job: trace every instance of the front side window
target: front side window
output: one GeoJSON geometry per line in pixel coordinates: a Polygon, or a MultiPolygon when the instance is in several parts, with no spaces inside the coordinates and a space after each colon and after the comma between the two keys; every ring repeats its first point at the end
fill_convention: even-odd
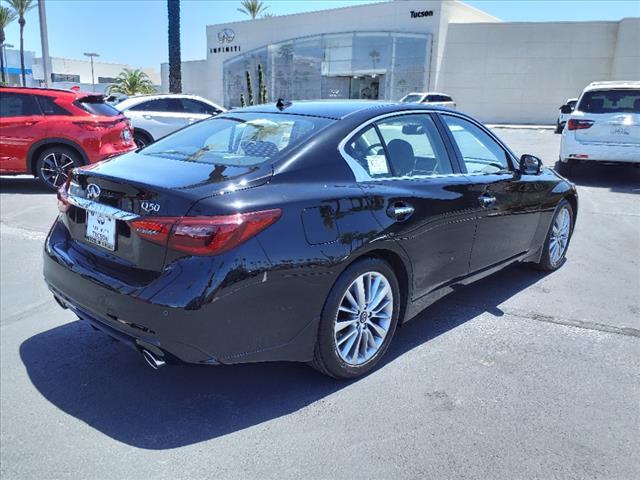
{"type": "Polygon", "coordinates": [[[0,97],[0,117],[18,117],[25,116],[42,115],[35,99],[32,95],[27,94],[7,93],[3,93],[0,97]]]}
{"type": "Polygon", "coordinates": [[[454,173],[452,167],[439,133],[431,117],[425,114],[411,114],[385,119],[378,122],[353,138],[345,147],[346,153],[358,163],[370,178],[392,178],[419,177],[454,173]]]}
{"type": "Polygon", "coordinates": [[[442,115],[443,120],[449,129],[459,150],[468,173],[477,174],[490,174],[509,170],[508,153],[493,138],[476,125],[462,118],[448,115],[442,115]]]}
{"type": "Polygon", "coordinates": [[[620,89],[616,90],[599,90],[586,92],[580,100],[580,104],[578,110],[587,113],[599,114],[600,113],[640,113],[640,90],[636,89],[620,89]]]}
{"type": "Polygon", "coordinates": [[[300,144],[333,121],[325,118],[282,114],[239,113],[223,117],[219,116],[196,124],[181,131],[157,141],[143,150],[144,154],[186,161],[229,166],[252,166],[275,161],[294,147],[300,144]]]}

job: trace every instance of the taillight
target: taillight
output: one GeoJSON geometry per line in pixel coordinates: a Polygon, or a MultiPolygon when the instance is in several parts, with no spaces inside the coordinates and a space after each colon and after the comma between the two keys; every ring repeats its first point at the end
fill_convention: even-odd
{"type": "Polygon", "coordinates": [[[566,126],[567,130],[574,130],[587,129],[591,127],[594,123],[594,121],[590,120],[569,119],[566,126]]]}
{"type": "Polygon", "coordinates": [[[74,121],[73,124],[81,127],[87,130],[92,131],[98,131],[107,130],[112,128],[122,121],[119,119],[115,121],[94,121],[90,120],[82,121],[74,121]]]}
{"type": "Polygon", "coordinates": [[[57,204],[59,212],[65,213],[69,210],[70,204],[68,199],[68,195],[71,178],[71,175],[69,174],[65,183],[61,185],[57,191],[57,204]]]}
{"type": "Polygon", "coordinates": [[[169,248],[196,255],[217,255],[231,250],[257,234],[277,221],[281,215],[281,209],[274,209],[262,211],[219,216],[175,217],[149,217],[136,220],[130,222],[131,228],[142,238],[161,245],[165,245],[169,248]]]}

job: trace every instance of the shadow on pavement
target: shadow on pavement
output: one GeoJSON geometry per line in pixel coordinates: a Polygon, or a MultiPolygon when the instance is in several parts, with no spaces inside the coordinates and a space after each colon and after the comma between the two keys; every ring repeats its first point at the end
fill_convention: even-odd
{"type": "MultiPolygon", "coordinates": [[[[232,433],[299,410],[350,385],[353,381],[338,381],[322,376],[305,365],[284,363],[252,364],[224,367],[170,366],[155,372],[146,367],[141,358],[128,348],[93,330],[83,322],[75,321],[33,336],[20,345],[20,354],[31,381],[41,394],[58,408],[118,441],[140,448],[159,450],[181,447],[232,433]]],[[[487,311],[495,315],[502,315],[497,305],[542,279],[542,274],[525,266],[515,266],[486,279],[480,283],[463,288],[436,303],[415,319],[399,329],[379,370],[413,348],[426,343],[487,311]]]]}
{"type": "Polygon", "coordinates": [[[573,182],[580,186],[607,188],[612,192],[640,194],[640,168],[632,166],[606,165],[600,165],[578,164],[573,167],[571,176],[568,178],[573,182]]]}
{"type": "Polygon", "coordinates": [[[0,193],[25,194],[46,194],[55,195],[54,191],[41,184],[38,179],[31,177],[12,177],[4,176],[0,178],[0,193]]]}

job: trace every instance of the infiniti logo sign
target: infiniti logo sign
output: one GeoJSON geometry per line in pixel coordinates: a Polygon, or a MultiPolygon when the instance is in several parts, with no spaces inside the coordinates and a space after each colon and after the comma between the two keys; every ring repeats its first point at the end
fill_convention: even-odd
{"type": "Polygon", "coordinates": [[[235,38],[235,33],[232,29],[226,28],[217,33],[217,37],[219,42],[222,43],[232,43],[235,38]]]}
{"type": "Polygon", "coordinates": [[[96,200],[100,197],[101,191],[100,187],[98,185],[94,184],[88,184],[87,188],[86,189],[86,198],[90,200],[96,200]]]}

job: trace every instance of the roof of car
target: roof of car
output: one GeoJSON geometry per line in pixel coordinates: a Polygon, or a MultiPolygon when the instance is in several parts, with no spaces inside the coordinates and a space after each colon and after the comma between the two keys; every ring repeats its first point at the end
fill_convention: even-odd
{"type": "Polygon", "coordinates": [[[227,112],[227,114],[233,114],[234,112],[281,113],[323,117],[335,119],[341,119],[351,114],[369,110],[376,113],[385,113],[389,111],[416,110],[418,109],[450,111],[450,109],[428,105],[389,102],[370,100],[317,100],[315,101],[296,101],[292,102],[287,106],[281,109],[277,107],[275,103],[264,104],[234,109],[227,112]]]}
{"type": "Polygon", "coordinates": [[[136,105],[145,101],[166,98],[190,98],[204,101],[213,105],[218,105],[203,97],[191,94],[183,93],[179,94],[163,93],[155,93],[151,94],[142,94],[130,96],[115,105],[119,109],[127,108],[136,105]]]}
{"type": "Polygon", "coordinates": [[[631,88],[636,89],[640,88],[640,81],[600,81],[598,82],[593,82],[586,87],[585,91],[595,90],[610,89],[614,89],[619,88],[624,89],[631,88]]]}
{"type": "Polygon", "coordinates": [[[102,96],[102,94],[88,92],[77,90],[63,89],[49,88],[27,87],[18,87],[0,86],[0,89],[5,90],[14,91],[18,93],[37,94],[44,94],[49,93],[54,94],[58,96],[63,95],[68,95],[74,97],[97,96],[102,96]]]}

